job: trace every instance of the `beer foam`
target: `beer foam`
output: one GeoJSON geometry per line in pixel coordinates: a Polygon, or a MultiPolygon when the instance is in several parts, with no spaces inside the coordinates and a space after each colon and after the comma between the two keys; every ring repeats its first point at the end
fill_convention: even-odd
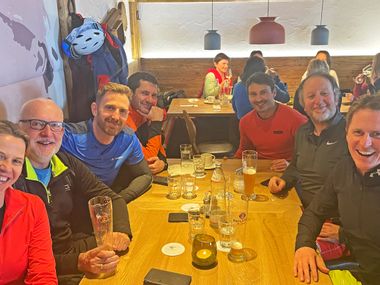
{"type": "Polygon", "coordinates": [[[247,169],[243,169],[243,173],[245,174],[252,175],[256,174],[256,169],[250,168],[245,168],[247,169]]]}

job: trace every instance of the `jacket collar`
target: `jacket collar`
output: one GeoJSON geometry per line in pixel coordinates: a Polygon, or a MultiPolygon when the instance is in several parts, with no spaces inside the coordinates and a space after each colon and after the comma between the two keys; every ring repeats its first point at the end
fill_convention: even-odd
{"type": "MultiPolygon", "coordinates": [[[[57,155],[53,155],[53,156],[50,162],[52,170],[52,176],[54,177],[58,176],[68,169],[68,167],[61,161],[57,155]]],[[[25,160],[26,179],[31,180],[38,181],[38,177],[35,170],[30,161],[27,157],[25,160]]]]}

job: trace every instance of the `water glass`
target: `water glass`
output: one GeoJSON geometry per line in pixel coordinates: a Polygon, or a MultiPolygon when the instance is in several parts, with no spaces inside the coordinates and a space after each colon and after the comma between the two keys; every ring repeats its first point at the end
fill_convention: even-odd
{"type": "Polygon", "coordinates": [[[194,172],[194,176],[197,178],[203,178],[205,175],[205,163],[204,158],[199,154],[195,154],[197,155],[193,155],[194,172]]]}
{"type": "Polygon", "coordinates": [[[183,176],[182,177],[182,197],[185,199],[192,199],[196,197],[195,190],[195,178],[190,175],[185,175],[183,176]]]}
{"type": "Polygon", "coordinates": [[[166,197],[169,199],[174,200],[175,200],[181,197],[181,191],[182,185],[181,180],[181,176],[168,176],[168,185],[169,191],[166,197]]]}
{"type": "Polygon", "coordinates": [[[219,219],[218,224],[220,240],[220,245],[225,248],[229,248],[231,247],[231,243],[234,239],[234,237],[236,230],[236,223],[231,216],[227,215],[224,215],[219,219]]]}
{"type": "Polygon", "coordinates": [[[195,235],[204,233],[205,223],[205,218],[199,207],[193,207],[189,209],[188,213],[189,233],[189,242],[193,242],[195,235]]]}
{"type": "Polygon", "coordinates": [[[243,169],[241,168],[239,168],[235,170],[233,180],[233,186],[234,192],[242,194],[244,193],[244,184],[243,169]]]}
{"type": "Polygon", "coordinates": [[[190,144],[182,144],[180,145],[181,165],[181,174],[192,174],[193,172],[192,150],[192,145],[190,144]]]}

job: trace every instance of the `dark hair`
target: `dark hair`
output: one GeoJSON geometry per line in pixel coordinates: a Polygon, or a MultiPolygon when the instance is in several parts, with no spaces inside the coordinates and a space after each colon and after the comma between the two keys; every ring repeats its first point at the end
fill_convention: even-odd
{"type": "Polygon", "coordinates": [[[0,135],[10,135],[16,138],[22,139],[24,141],[25,145],[25,150],[28,146],[29,142],[29,138],[27,134],[23,131],[20,129],[18,125],[7,120],[0,120],[0,135]]]}
{"type": "Polygon", "coordinates": [[[320,50],[316,53],[316,57],[315,55],[316,58],[318,54],[322,54],[321,53],[326,55],[326,61],[330,68],[331,68],[331,57],[328,51],[326,50],[320,50]]]}
{"type": "Polygon", "coordinates": [[[303,89],[306,81],[307,82],[310,79],[316,77],[321,77],[327,79],[330,83],[333,90],[335,102],[338,102],[340,95],[340,90],[336,82],[335,78],[330,75],[331,74],[316,72],[318,73],[313,73],[305,78],[301,83],[298,89],[299,91],[299,101],[302,107],[304,107],[303,89]]]}
{"type": "Polygon", "coordinates": [[[131,91],[129,87],[125,85],[117,83],[111,82],[107,82],[103,87],[99,89],[96,95],[96,103],[99,104],[104,95],[109,92],[110,93],[116,93],[124,95],[129,99],[130,99],[131,93],[131,91]]]}
{"type": "Polygon", "coordinates": [[[375,95],[363,95],[358,98],[360,99],[355,100],[352,104],[346,116],[346,128],[348,129],[349,126],[355,113],[356,113],[361,110],[366,109],[372,110],[375,111],[380,111],[380,92],[379,92],[375,95]]]}
{"type": "Polygon", "coordinates": [[[151,74],[146,72],[137,72],[133,74],[128,78],[128,84],[127,84],[134,94],[135,90],[140,87],[140,82],[141,80],[146,81],[158,86],[158,82],[156,78],[151,74]]]}
{"type": "Polygon", "coordinates": [[[213,61],[216,63],[217,63],[222,60],[225,60],[230,61],[230,58],[225,54],[223,53],[219,53],[215,56],[213,61]]]}
{"type": "Polygon", "coordinates": [[[264,60],[262,58],[254,56],[248,59],[244,67],[243,72],[241,75],[241,79],[244,85],[247,86],[246,80],[253,74],[257,72],[265,72],[266,68],[264,60]]]}
{"type": "Polygon", "coordinates": [[[263,57],[263,54],[261,50],[253,50],[250,55],[250,57],[254,57],[257,53],[258,54],[262,57],[263,57]]]}
{"type": "MultiPolygon", "coordinates": [[[[273,80],[271,76],[263,72],[257,72],[253,74],[247,79],[246,84],[247,90],[251,84],[260,84],[270,86],[272,92],[276,91],[275,90],[275,85],[273,80]]],[[[247,92],[248,94],[248,89],[247,92]]]]}

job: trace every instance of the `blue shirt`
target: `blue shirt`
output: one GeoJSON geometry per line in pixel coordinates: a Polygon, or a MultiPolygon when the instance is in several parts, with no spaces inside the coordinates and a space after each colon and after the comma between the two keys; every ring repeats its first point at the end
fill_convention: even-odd
{"type": "Polygon", "coordinates": [[[74,123],[65,124],[65,132],[64,134],[61,149],[73,155],[86,164],[95,175],[107,185],[111,186],[117,175],[123,163],[133,165],[138,163],[144,159],[140,143],[132,129],[128,128],[124,128],[114,139],[111,144],[105,145],[98,142],[93,133],[92,121],[91,119],[86,122],[74,123]]]}
{"type": "Polygon", "coordinates": [[[47,187],[50,181],[52,172],[51,165],[51,164],[48,165],[50,166],[44,169],[40,169],[33,167],[35,171],[39,181],[41,182],[47,187]]]}

